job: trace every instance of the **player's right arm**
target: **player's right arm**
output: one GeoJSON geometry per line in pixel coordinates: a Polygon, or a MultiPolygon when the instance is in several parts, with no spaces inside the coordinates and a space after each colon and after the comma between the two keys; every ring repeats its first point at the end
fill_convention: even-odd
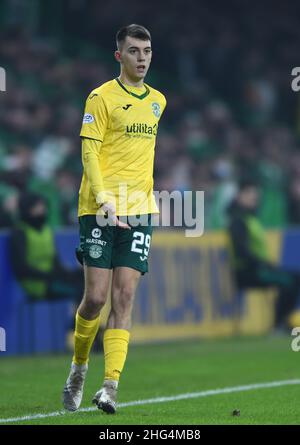
{"type": "Polygon", "coordinates": [[[82,140],[82,161],[85,173],[86,173],[91,189],[96,201],[99,206],[103,205],[104,203],[108,201],[107,195],[105,192],[103,177],[101,170],[99,167],[99,159],[101,148],[102,142],[97,140],[84,137],[82,140]]]}
{"type": "Polygon", "coordinates": [[[111,201],[104,187],[103,175],[99,166],[100,165],[99,160],[101,148],[109,122],[109,116],[107,108],[103,98],[99,94],[92,92],[86,102],[84,117],[80,135],[82,139],[82,161],[85,173],[87,177],[93,194],[97,204],[102,209],[104,213],[108,213],[116,225],[125,228],[131,228],[126,224],[122,223],[116,216],[115,204],[111,201]]]}
{"type": "Polygon", "coordinates": [[[92,192],[98,205],[102,205],[108,199],[104,192],[103,177],[99,167],[99,159],[102,143],[104,139],[106,131],[109,125],[109,115],[106,104],[101,95],[94,90],[89,96],[86,101],[84,115],[80,135],[82,139],[82,160],[83,166],[91,187],[92,192]]]}

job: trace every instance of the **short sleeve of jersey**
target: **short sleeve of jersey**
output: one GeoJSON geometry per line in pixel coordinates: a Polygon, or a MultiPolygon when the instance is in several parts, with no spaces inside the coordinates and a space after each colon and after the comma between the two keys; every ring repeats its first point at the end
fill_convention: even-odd
{"type": "Polygon", "coordinates": [[[98,140],[102,142],[108,125],[108,113],[106,105],[101,95],[92,92],[89,96],[86,101],[84,115],[81,129],[80,136],[98,140]]]}

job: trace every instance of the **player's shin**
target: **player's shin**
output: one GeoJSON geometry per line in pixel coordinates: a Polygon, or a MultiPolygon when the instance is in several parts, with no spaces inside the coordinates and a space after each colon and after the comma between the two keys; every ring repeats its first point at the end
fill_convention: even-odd
{"type": "Polygon", "coordinates": [[[125,363],[128,349],[130,334],[127,330],[121,329],[106,329],[104,335],[103,343],[104,347],[105,367],[105,380],[113,380],[118,382],[125,363]]]}
{"type": "Polygon", "coordinates": [[[82,365],[87,363],[89,358],[89,354],[99,328],[100,320],[100,316],[93,320],[87,320],[80,316],[78,311],[76,315],[76,320],[74,338],[74,351],[73,362],[77,365],[82,365]]]}
{"type": "Polygon", "coordinates": [[[126,329],[107,329],[104,334],[104,341],[105,373],[104,382],[102,387],[94,396],[93,401],[98,407],[100,409],[109,414],[114,414],[116,411],[116,407],[118,384],[121,372],[122,372],[126,359],[130,334],[126,329]]]}

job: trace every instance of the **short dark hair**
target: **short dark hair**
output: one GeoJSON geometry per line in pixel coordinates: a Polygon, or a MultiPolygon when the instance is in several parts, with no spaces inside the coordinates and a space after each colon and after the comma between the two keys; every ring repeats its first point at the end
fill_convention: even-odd
{"type": "Polygon", "coordinates": [[[240,191],[244,191],[245,189],[252,188],[259,188],[259,184],[257,180],[255,178],[249,177],[242,177],[244,178],[239,178],[238,183],[238,190],[240,191]]]}
{"type": "Polygon", "coordinates": [[[132,24],[123,27],[117,32],[116,37],[116,44],[119,49],[123,42],[124,43],[127,36],[146,41],[146,40],[150,40],[151,42],[151,35],[150,33],[144,26],[136,24],[132,24]]]}

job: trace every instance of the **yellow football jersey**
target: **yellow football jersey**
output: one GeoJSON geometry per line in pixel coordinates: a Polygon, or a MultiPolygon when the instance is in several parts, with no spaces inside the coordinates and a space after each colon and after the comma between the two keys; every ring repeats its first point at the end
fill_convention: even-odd
{"type": "MultiPolygon", "coordinates": [[[[99,141],[95,161],[98,165],[102,186],[105,192],[116,198],[117,215],[135,215],[149,213],[159,213],[153,195],[153,171],[155,144],[159,121],[166,105],[166,100],[163,94],[145,84],[140,88],[129,86],[120,82],[119,79],[114,79],[93,90],[87,98],[80,137],[99,141]]],[[[96,214],[99,207],[96,202],[95,194],[91,192],[91,185],[84,168],[79,194],[79,204],[78,215],[96,214]]],[[[88,143],[88,139],[84,139],[84,143],[88,143]]]]}

